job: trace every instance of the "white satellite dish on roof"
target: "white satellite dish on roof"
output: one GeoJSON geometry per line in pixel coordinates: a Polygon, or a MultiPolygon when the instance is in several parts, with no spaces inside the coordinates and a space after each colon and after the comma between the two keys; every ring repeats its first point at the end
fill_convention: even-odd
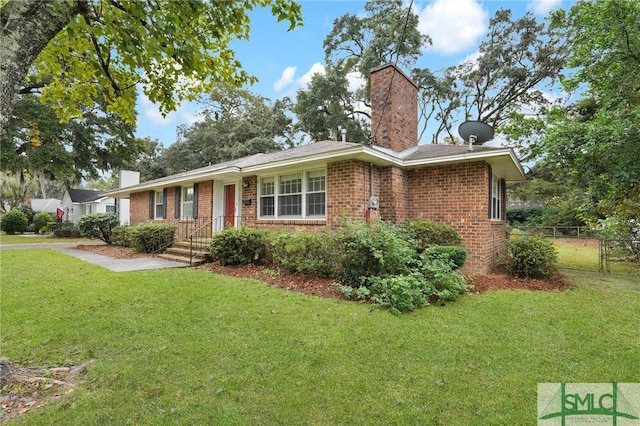
{"type": "Polygon", "coordinates": [[[494,135],[494,128],[484,122],[471,120],[461,123],[458,129],[458,132],[463,139],[469,143],[469,150],[472,150],[474,144],[482,144],[492,139],[494,135]]]}

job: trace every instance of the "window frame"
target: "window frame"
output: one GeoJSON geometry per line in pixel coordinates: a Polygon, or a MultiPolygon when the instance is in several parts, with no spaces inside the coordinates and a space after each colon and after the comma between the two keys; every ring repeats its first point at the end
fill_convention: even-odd
{"type": "Polygon", "coordinates": [[[504,203],[502,187],[503,185],[503,180],[499,176],[492,172],[491,171],[491,175],[489,191],[489,216],[490,220],[495,221],[500,221],[504,220],[503,205],[504,203]]]}
{"type": "Polygon", "coordinates": [[[327,205],[327,174],[326,167],[292,171],[258,177],[258,201],[257,212],[258,220],[326,220],[327,205]],[[309,214],[309,196],[323,193],[323,214],[309,214]],[[300,210],[300,214],[286,214],[283,202],[299,196],[299,201],[295,204],[300,210]],[[322,179],[321,189],[313,188],[313,184],[309,183],[311,178],[317,178],[319,174],[322,179]],[[296,175],[300,180],[300,187],[298,192],[297,190],[295,180],[296,175]],[[272,214],[264,214],[267,207],[272,214]],[[266,207],[265,202],[268,201],[272,206],[266,207]],[[291,192],[286,190],[291,188],[291,192]],[[286,181],[281,180],[289,178],[286,181]],[[265,192],[268,187],[269,191],[265,192]]]}
{"type": "Polygon", "coordinates": [[[165,218],[165,193],[163,189],[159,190],[154,190],[154,220],[160,220],[165,218]],[[158,207],[162,207],[162,211],[158,215],[158,207]]]}
{"type": "Polygon", "coordinates": [[[180,212],[181,219],[194,219],[195,195],[195,185],[191,184],[193,185],[187,186],[182,186],[181,189],[180,212]],[[185,212],[185,205],[191,204],[191,214],[187,215],[185,212]],[[189,189],[191,192],[191,199],[189,202],[187,199],[189,189]]]}

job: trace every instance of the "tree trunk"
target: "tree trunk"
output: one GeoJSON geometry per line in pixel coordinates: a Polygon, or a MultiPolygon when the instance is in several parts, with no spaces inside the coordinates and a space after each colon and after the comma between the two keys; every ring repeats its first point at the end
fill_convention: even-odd
{"type": "Polygon", "coordinates": [[[64,0],[45,1],[39,0],[9,0],[0,10],[1,39],[0,48],[0,136],[4,134],[15,103],[18,91],[35,59],[51,40],[69,23],[73,16],[78,14],[87,9],[86,0],[77,0],[71,3],[64,0]]]}

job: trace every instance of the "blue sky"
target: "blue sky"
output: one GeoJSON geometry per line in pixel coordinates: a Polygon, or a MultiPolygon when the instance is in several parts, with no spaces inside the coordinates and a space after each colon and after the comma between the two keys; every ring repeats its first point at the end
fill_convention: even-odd
{"type": "MultiPolygon", "coordinates": [[[[364,12],[364,1],[354,0],[300,0],[305,25],[288,32],[286,22],[278,23],[268,9],[257,9],[251,13],[251,35],[248,41],[237,41],[233,43],[237,56],[246,71],[258,78],[259,82],[247,88],[251,91],[273,100],[288,96],[295,100],[295,94],[298,89],[305,87],[312,74],[324,70],[323,40],[331,30],[334,19],[347,13],[359,14],[364,12]]],[[[432,38],[433,46],[426,50],[416,65],[436,70],[459,63],[477,52],[478,45],[487,31],[489,18],[500,8],[510,8],[515,19],[530,11],[542,18],[552,9],[570,7],[574,0],[515,0],[511,1],[453,0],[437,0],[423,1],[415,0],[413,6],[420,18],[419,29],[432,38]]],[[[142,96],[138,100],[138,124],[136,136],[160,140],[166,147],[177,139],[176,128],[182,124],[190,124],[198,120],[199,105],[195,103],[185,103],[166,117],[162,117],[155,105],[142,96]]]]}

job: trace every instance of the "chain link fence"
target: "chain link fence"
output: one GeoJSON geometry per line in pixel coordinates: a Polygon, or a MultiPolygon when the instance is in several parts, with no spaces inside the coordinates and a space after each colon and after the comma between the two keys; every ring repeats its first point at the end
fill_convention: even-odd
{"type": "Polygon", "coordinates": [[[640,239],[613,239],[599,238],[593,233],[582,227],[557,227],[530,227],[526,229],[525,235],[543,236],[551,239],[558,250],[559,267],[573,269],[615,274],[626,274],[640,276],[640,239]]]}

